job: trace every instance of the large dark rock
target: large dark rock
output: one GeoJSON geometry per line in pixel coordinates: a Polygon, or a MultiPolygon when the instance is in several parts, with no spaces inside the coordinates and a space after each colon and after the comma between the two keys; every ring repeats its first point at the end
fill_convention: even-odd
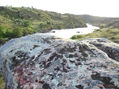
{"type": "Polygon", "coordinates": [[[31,35],[24,37],[20,38],[11,40],[4,45],[0,48],[0,65],[3,77],[6,83],[6,89],[119,89],[119,45],[111,42],[105,39],[92,39],[84,40],[79,42],[70,40],[61,39],[51,36],[44,34],[33,34],[35,35],[31,35]]]}

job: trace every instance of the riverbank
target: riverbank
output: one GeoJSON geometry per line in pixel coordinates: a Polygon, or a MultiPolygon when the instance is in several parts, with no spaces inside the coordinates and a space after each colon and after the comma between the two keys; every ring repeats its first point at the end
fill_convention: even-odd
{"type": "Polygon", "coordinates": [[[72,39],[76,40],[80,40],[92,38],[106,38],[116,43],[119,43],[119,28],[102,28],[104,29],[97,30],[92,33],[91,33],[84,35],[76,35],[72,36],[72,39]]]}

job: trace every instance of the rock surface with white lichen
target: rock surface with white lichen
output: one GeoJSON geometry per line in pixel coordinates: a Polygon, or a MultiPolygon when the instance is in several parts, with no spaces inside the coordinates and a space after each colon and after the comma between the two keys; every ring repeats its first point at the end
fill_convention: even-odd
{"type": "Polygon", "coordinates": [[[11,40],[2,46],[1,45],[0,52],[0,66],[1,70],[4,80],[6,83],[6,89],[119,89],[119,44],[116,44],[111,42],[106,39],[88,39],[81,41],[74,41],[70,40],[62,39],[45,34],[33,34],[35,35],[31,35],[11,40]]]}

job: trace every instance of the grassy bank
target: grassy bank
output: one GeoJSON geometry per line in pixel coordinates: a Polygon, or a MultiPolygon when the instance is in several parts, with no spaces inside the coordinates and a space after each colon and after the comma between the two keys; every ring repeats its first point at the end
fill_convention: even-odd
{"type": "Polygon", "coordinates": [[[75,35],[72,37],[70,38],[76,40],[81,40],[91,38],[106,38],[114,42],[119,43],[119,29],[115,28],[114,29],[108,28],[102,28],[104,29],[97,30],[92,33],[84,35],[75,35]]]}

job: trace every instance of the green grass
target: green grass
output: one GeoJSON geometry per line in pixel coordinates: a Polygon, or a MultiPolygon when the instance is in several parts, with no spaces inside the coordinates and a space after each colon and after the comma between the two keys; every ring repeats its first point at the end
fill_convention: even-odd
{"type": "Polygon", "coordinates": [[[81,40],[91,38],[106,38],[114,42],[119,43],[119,29],[114,28],[116,29],[113,29],[109,28],[111,29],[107,28],[102,28],[104,29],[97,30],[92,33],[91,33],[84,35],[75,35],[70,38],[76,40],[81,40]]]}
{"type": "Polygon", "coordinates": [[[0,89],[5,89],[5,84],[2,77],[1,72],[0,74],[0,89]]]}

